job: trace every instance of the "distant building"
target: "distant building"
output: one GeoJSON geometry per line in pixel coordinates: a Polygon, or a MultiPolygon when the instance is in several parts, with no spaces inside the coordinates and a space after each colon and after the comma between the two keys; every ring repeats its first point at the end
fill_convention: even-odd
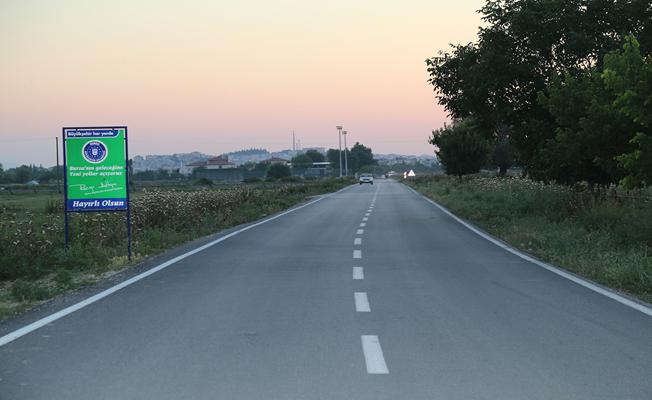
{"type": "Polygon", "coordinates": [[[228,156],[224,155],[218,156],[210,159],[206,162],[205,169],[227,169],[236,168],[236,164],[229,161],[228,156]]]}
{"type": "Polygon", "coordinates": [[[280,164],[284,165],[288,165],[289,164],[289,160],[283,158],[277,157],[271,157],[271,158],[261,161],[261,163],[271,165],[280,164]]]}
{"type": "Polygon", "coordinates": [[[197,168],[202,167],[207,170],[228,169],[234,169],[237,167],[236,164],[229,161],[228,156],[223,155],[221,156],[214,157],[204,161],[198,161],[189,163],[180,167],[179,170],[180,173],[186,175],[191,175],[193,171],[197,168]]]}
{"type": "Polygon", "coordinates": [[[313,162],[311,166],[304,171],[302,175],[305,177],[322,177],[331,176],[333,173],[333,169],[330,162],[313,162]]]}
{"type": "Polygon", "coordinates": [[[192,162],[185,165],[182,165],[179,169],[180,174],[188,176],[192,174],[193,170],[198,167],[205,167],[206,163],[206,161],[195,161],[197,162],[192,162]]]}

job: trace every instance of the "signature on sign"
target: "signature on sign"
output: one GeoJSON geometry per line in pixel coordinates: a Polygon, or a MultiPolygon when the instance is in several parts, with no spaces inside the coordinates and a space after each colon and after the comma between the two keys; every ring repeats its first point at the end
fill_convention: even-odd
{"type": "Polygon", "coordinates": [[[111,192],[121,190],[124,188],[116,185],[116,183],[103,182],[97,187],[92,185],[82,184],[70,185],[70,187],[77,187],[79,191],[84,192],[83,195],[88,196],[103,193],[111,192]]]}

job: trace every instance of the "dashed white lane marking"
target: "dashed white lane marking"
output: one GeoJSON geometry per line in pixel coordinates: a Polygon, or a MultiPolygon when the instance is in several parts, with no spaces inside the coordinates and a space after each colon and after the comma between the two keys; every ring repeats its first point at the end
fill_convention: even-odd
{"type": "Polygon", "coordinates": [[[364,234],[364,229],[358,229],[356,232],[356,234],[360,235],[364,234]]]}
{"type": "Polygon", "coordinates": [[[368,209],[367,212],[369,213],[373,211],[372,209],[368,209]]]}
{"type": "Polygon", "coordinates": [[[367,294],[366,292],[355,292],[354,295],[356,312],[371,312],[367,294]]]}
{"type": "Polygon", "coordinates": [[[362,227],[366,227],[366,223],[363,222],[362,224],[361,222],[359,226],[362,227]]]}
{"type": "Polygon", "coordinates": [[[370,215],[369,211],[368,213],[365,213],[365,217],[369,217],[370,215]]]}
{"type": "Polygon", "coordinates": [[[362,335],[361,338],[363,352],[365,359],[366,367],[368,374],[389,374],[388,370],[379,341],[378,336],[374,335],[362,335]]]}
{"type": "Polygon", "coordinates": [[[361,259],[362,257],[362,255],[361,250],[354,250],[353,253],[353,258],[356,259],[361,259]]]}
{"type": "Polygon", "coordinates": [[[352,276],[354,280],[363,280],[364,278],[364,274],[363,267],[359,267],[355,266],[353,268],[353,276],[352,276]]]}
{"type": "Polygon", "coordinates": [[[355,238],[354,241],[354,245],[361,245],[362,239],[363,238],[355,238]]]}
{"type": "Polygon", "coordinates": [[[368,217],[365,217],[361,220],[364,221],[368,221],[368,217]]]}

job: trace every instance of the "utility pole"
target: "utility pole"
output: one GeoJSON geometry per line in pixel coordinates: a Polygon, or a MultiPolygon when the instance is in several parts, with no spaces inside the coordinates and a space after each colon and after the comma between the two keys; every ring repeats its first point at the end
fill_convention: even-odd
{"type": "Polygon", "coordinates": [[[58,137],[59,136],[55,137],[56,155],[56,165],[57,189],[58,193],[61,193],[60,180],[60,173],[59,154],[59,150],[58,137]]]}
{"type": "Polygon", "coordinates": [[[347,131],[343,131],[342,133],[344,136],[344,147],[345,165],[345,176],[348,176],[348,168],[347,143],[346,136],[347,138],[347,131]]]}
{"type": "Polygon", "coordinates": [[[341,144],[342,129],[343,127],[338,125],[336,128],[338,130],[339,138],[339,176],[341,179],[342,175],[342,142],[341,144]]]}

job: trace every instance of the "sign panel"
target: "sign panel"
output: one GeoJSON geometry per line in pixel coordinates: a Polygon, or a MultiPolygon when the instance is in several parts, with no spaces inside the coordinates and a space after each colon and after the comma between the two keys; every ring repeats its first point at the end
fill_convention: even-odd
{"type": "Polygon", "coordinates": [[[127,134],[127,127],[104,127],[100,128],[63,128],[66,202],[66,212],[97,211],[115,211],[128,209],[128,188],[126,144],[127,134]]]}

